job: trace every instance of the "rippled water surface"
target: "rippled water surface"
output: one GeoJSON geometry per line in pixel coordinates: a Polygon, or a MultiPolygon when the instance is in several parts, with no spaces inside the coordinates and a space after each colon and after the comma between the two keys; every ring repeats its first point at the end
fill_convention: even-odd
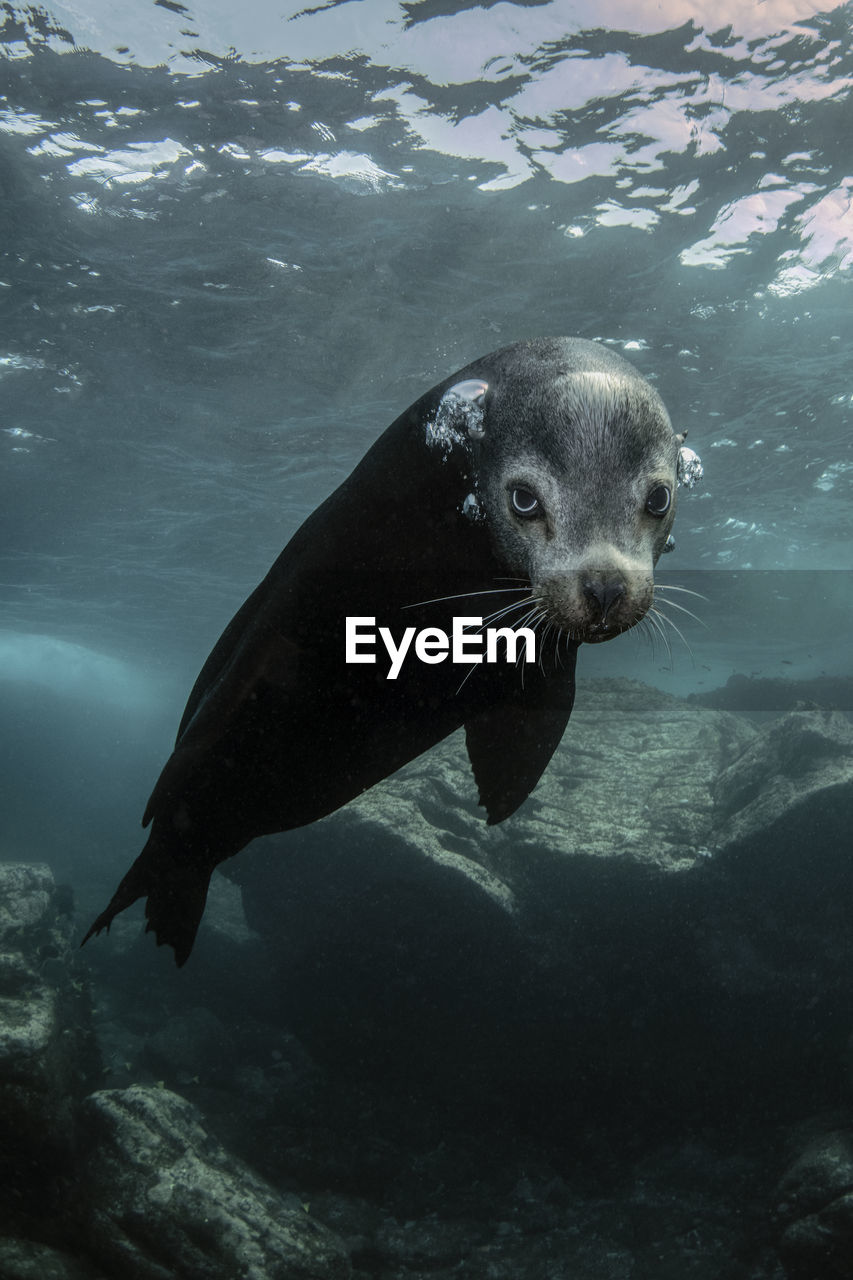
{"type": "MultiPolygon", "coordinates": [[[[335,486],[385,426],[429,385],[482,352],[532,334],[578,334],[612,344],[653,379],[706,465],[706,484],[679,511],[673,570],[791,569],[767,590],[792,632],[770,636],[820,670],[839,656],[807,652],[817,610],[831,642],[846,574],[799,600],[815,569],[849,569],[853,529],[851,274],[853,267],[853,7],[775,0],[759,4],[607,1],[470,6],[453,0],[353,0],[316,6],[84,0],[39,11],[5,8],[0,35],[0,412],[2,628],[10,655],[22,634],[42,636],[41,662],[70,662],[75,645],[190,677],[225,622],[305,515],[335,486]]],[[[725,655],[729,669],[759,667],[748,630],[734,642],[712,606],[709,631],[691,635],[692,648],[725,655]]]]}
{"type": "MultiPolygon", "coordinates": [[[[108,1107],[77,1110],[69,1045],[97,1043],[89,1089],[164,1084],[199,1106],[199,1121],[288,1194],[288,1211],[346,1235],[358,1275],[780,1280],[779,1239],[794,1259],[789,1275],[849,1275],[851,1224],[849,832],[844,724],[794,716],[755,747],[746,724],[590,676],[630,676],[680,695],[753,700],[761,714],[853,688],[853,3],[822,8],[810,0],[77,0],[36,8],[0,3],[0,861],[47,863],[76,904],[75,942],[104,907],[144,841],[139,823],[197,672],[226,624],[306,516],[340,483],[389,423],[434,384],[488,351],[536,335],[579,335],[610,345],[652,380],[706,468],[703,486],[679,497],[674,550],[660,565],[671,592],[657,629],[580,649],[576,711],[550,777],[516,824],[471,830],[478,788],[432,755],[427,780],[374,795],[378,805],[234,859],[246,898],[219,876],[191,965],[181,971],[143,935],[139,902],[71,968],[42,927],[43,877],[13,924],[2,901],[2,1021],[33,1005],[26,1032],[0,1038],[0,1268],[31,1235],[132,1272],[132,1249],[151,1247],[149,1274],[194,1274],[222,1240],[244,1242],[247,1269],[287,1221],[246,1227],[170,1125],[114,1163],[108,1107]],[[791,685],[749,683],[748,676],[797,678],[791,685]],[[61,1084],[56,1130],[44,1119],[61,1084]]],[[[173,879],[178,899],[217,838],[192,748],[164,786],[154,829],[187,831],[173,879]]],[[[311,711],[280,730],[316,770],[316,797],[336,794],[334,726],[311,711]]],[[[212,697],[195,751],[226,754],[242,732],[232,699],[212,697]]],[[[500,763],[481,717],[479,781],[525,771],[534,734],[514,734],[500,763]]],[[[238,833],[248,804],[222,766],[217,812],[238,833]]],[[[265,778],[269,738],[260,733],[245,755],[265,778]]],[[[281,788],[308,785],[282,749],[281,788]]],[[[252,1178],[239,1202],[273,1205],[252,1178]]]]}

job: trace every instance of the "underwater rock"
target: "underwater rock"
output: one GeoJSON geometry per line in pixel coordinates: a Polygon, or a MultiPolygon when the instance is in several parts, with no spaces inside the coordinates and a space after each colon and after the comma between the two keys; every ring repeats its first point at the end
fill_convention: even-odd
{"type": "Polygon", "coordinates": [[[248,923],[261,935],[269,957],[270,1003],[317,1060],[371,1076],[453,1099],[467,1115],[480,1106],[510,1106],[531,1120],[564,1111],[570,1124],[590,1106],[666,1124],[680,1107],[726,1114],[755,1093],[785,1111],[808,1080],[833,1093],[834,1042],[847,1036],[853,987],[853,952],[845,903],[853,888],[853,866],[846,854],[853,789],[852,730],[842,715],[799,711],[763,727],[623,679],[582,684],[569,730],[534,795],[500,827],[483,827],[461,737],[455,737],[313,827],[260,842],[239,868],[248,923]]]}
{"type": "Polygon", "coordinates": [[[563,910],[576,900],[577,879],[600,874],[609,880],[617,862],[632,874],[664,877],[704,865],[715,841],[716,807],[713,788],[720,772],[753,741],[757,731],[737,716],[698,708],[654,689],[624,680],[590,682],[580,688],[570,728],[536,791],[516,814],[497,827],[484,827],[461,733],[337,812],[307,828],[260,842],[238,870],[248,921],[289,964],[320,938],[352,935],[352,949],[374,950],[384,932],[398,951],[447,954],[465,938],[476,951],[475,935],[487,950],[524,946],[536,929],[536,950],[562,949],[566,938],[563,910]]]}
{"type": "Polygon", "coordinates": [[[217,872],[211,878],[205,912],[207,930],[213,937],[216,947],[220,949],[229,945],[235,952],[255,940],[255,935],[247,924],[241,895],[238,887],[226,877],[217,872]]]}
{"type": "MultiPolygon", "coordinates": [[[[756,734],[754,727],[729,713],[709,711],[634,682],[587,682],[579,691],[571,726],[539,786],[519,811],[497,827],[484,827],[461,735],[454,737],[335,814],[305,829],[260,842],[238,869],[248,921],[265,939],[280,1015],[320,1060],[419,1082],[466,1107],[486,1103],[492,1083],[516,1105],[535,1108],[543,1072],[553,1073],[548,1085],[566,1099],[562,1076],[576,1068],[582,1081],[628,1071],[639,1022],[632,1009],[649,997],[674,1007],[690,971],[670,973],[670,949],[683,947],[686,915],[682,900],[690,873],[708,866],[715,821],[714,780],[733,756],[740,755],[756,734]],[[616,1047],[606,1044],[608,1024],[627,1028],[616,1047]],[[647,962],[636,962],[651,945],[655,955],[647,962]]],[[[645,1046],[634,1045],[645,1063],[654,1061],[645,1046]]]]}
{"type": "Polygon", "coordinates": [[[382,1224],[374,1239],[374,1248],[392,1275],[404,1275],[419,1271],[431,1274],[444,1267],[450,1271],[477,1250],[483,1249],[490,1237],[483,1224],[473,1221],[440,1219],[433,1214],[418,1220],[399,1221],[392,1218],[382,1224]]]}
{"type": "Polygon", "coordinates": [[[73,1145],[73,1105],[86,1091],[85,1079],[94,1064],[89,1005],[85,986],[74,978],[69,895],[56,887],[51,870],[42,864],[0,863],[0,1110],[3,1134],[0,1144],[0,1208],[6,1220],[45,1208],[50,1191],[65,1170],[73,1145]]]}
{"type": "Polygon", "coordinates": [[[832,1202],[819,1212],[796,1222],[786,1231],[780,1243],[779,1253],[787,1280],[849,1280],[853,1255],[853,1192],[832,1202]]]}
{"type": "Polygon", "coordinates": [[[308,1214],[296,1198],[279,1194],[207,1134],[200,1114],[191,1104],[168,1090],[137,1085],[123,1090],[100,1091],[87,1098],[82,1109],[89,1142],[86,1170],[92,1204],[89,1248],[107,1271],[137,1280],[220,1280],[224,1276],[239,1276],[246,1280],[340,1280],[350,1275],[349,1259],[341,1241],[308,1214]]]}
{"type": "Polygon", "coordinates": [[[853,678],[841,676],[820,676],[810,679],[761,678],[737,673],[731,675],[725,685],[703,693],[691,693],[688,700],[704,706],[740,712],[779,712],[796,710],[799,705],[815,708],[844,711],[853,710],[853,678]]]}
{"type": "Polygon", "coordinates": [[[780,1200],[778,1216],[789,1223],[780,1241],[779,1251],[788,1280],[849,1280],[853,1255],[853,1132],[835,1131],[824,1135],[812,1142],[784,1175],[779,1188],[780,1200]]]}
{"type": "MultiPolygon", "coordinates": [[[[323,888],[327,909],[337,905],[340,880],[417,886],[417,894],[436,892],[441,901],[457,899],[461,912],[474,900],[491,919],[512,919],[539,890],[542,870],[565,865],[576,859],[618,858],[664,872],[686,870],[703,861],[714,838],[716,807],[713,788],[718,774],[752,742],[757,731],[737,716],[698,708],[654,689],[625,680],[591,681],[579,689],[570,728],[539,785],[521,809],[499,826],[484,828],[461,732],[320,823],[259,842],[238,871],[249,923],[269,938],[317,924],[302,894],[314,882],[323,888]]],[[[433,910],[429,927],[439,923],[433,910]]]]}
{"type": "Polygon", "coordinates": [[[554,909],[555,892],[569,908],[579,880],[598,874],[611,882],[617,866],[662,886],[672,873],[696,872],[705,879],[711,864],[743,861],[764,867],[763,850],[786,850],[796,859],[800,837],[831,850],[845,834],[853,801],[853,728],[841,712],[793,711],[760,729],[732,713],[712,711],[628,681],[591,682],[580,691],[570,729],[539,786],[520,811],[498,827],[483,829],[460,734],[338,812],[306,829],[263,841],[240,871],[248,920],[272,945],[296,952],[316,930],[335,932],[339,915],[356,931],[360,917],[372,931],[371,902],[381,899],[395,930],[419,947],[422,933],[470,928],[472,912],[511,941],[552,920],[559,933],[549,940],[559,950],[566,933],[554,909]],[[436,909],[423,913],[424,897],[434,898],[436,909]]]}
{"type": "MultiPolygon", "coordinates": [[[[718,776],[713,789],[717,816],[709,878],[711,887],[697,938],[709,968],[716,971],[721,989],[764,1002],[758,1016],[769,1021],[772,1005],[781,1017],[798,1016],[804,1058],[816,1050],[823,1034],[835,1048],[839,1073],[842,1069],[842,1037],[850,1032],[849,1016],[845,1010],[853,953],[846,905],[853,890],[853,866],[849,857],[850,816],[853,811],[853,727],[843,713],[815,710],[792,712],[764,725],[718,776]]],[[[789,1024],[787,1037],[796,1039],[793,1022],[789,1024]]],[[[781,1025],[772,1032],[783,1039],[781,1025]]]]}
{"type": "Polygon", "coordinates": [[[3,1280],[106,1280],[102,1273],[94,1271],[88,1261],[81,1261],[45,1245],[26,1240],[0,1237],[0,1275],[3,1280]]]}
{"type": "Polygon", "coordinates": [[[853,727],[843,713],[813,710],[792,712],[766,726],[720,775],[714,787],[714,797],[721,820],[715,844],[736,849],[754,845],[757,838],[789,844],[798,832],[813,843],[816,835],[825,841],[849,831],[848,819],[853,797],[853,727]]]}
{"type": "Polygon", "coordinates": [[[853,1132],[841,1130],[827,1133],[812,1141],[790,1167],[780,1181],[779,1192],[781,1199],[779,1210],[780,1215],[790,1217],[802,1217],[821,1209],[836,1198],[853,1192],[853,1132]]]}
{"type": "Polygon", "coordinates": [[[0,883],[2,890],[0,897],[0,948],[18,947],[31,951],[54,925],[56,890],[53,875],[49,867],[39,864],[0,862],[0,883]]]}

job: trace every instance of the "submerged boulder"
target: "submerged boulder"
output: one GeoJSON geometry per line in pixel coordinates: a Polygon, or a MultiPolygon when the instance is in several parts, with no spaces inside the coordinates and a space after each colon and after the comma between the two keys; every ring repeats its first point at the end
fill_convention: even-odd
{"type": "Polygon", "coordinates": [[[853,1258],[853,1131],[847,1129],[827,1132],[812,1140],[786,1172],[780,1184],[777,1217],[785,1226],[778,1246],[787,1280],[849,1280],[853,1258]]]}
{"type": "Polygon", "coordinates": [[[337,1280],[350,1274],[348,1256],[342,1244],[291,1197],[282,1196],[206,1134],[199,1112],[179,1096],[151,1086],[87,1094],[99,1072],[86,984],[77,976],[78,952],[70,894],[56,888],[50,869],[42,865],[0,863],[0,1215],[6,1235],[0,1239],[0,1275],[11,1280],[55,1276],[57,1280],[120,1275],[131,1280],[216,1280],[228,1275],[248,1280],[337,1280]]]}
{"type": "Polygon", "coordinates": [[[126,1089],[96,1092],[85,1101],[82,1118],[87,1134],[86,1178],[90,1205],[89,1249],[108,1273],[138,1280],[218,1280],[227,1275],[249,1280],[342,1280],[350,1274],[348,1255],[341,1242],[311,1216],[295,1197],[281,1195],[240,1161],[231,1156],[207,1133],[200,1113],[183,1098],[165,1089],[137,1085],[126,1089]]]}
{"type": "Polygon", "coordinates": [[[578,871],[615,862],[666,876],[703,865],[716,843],[717,807],[714,791],[718,775],[755,740],[756,730],[739,716],[703,709],[625,679],[582,686],[567,734],[534,792],[515,814],[497,827],[485,826],[461,732],[329,817],[308,827],[257,843],[242,860],[223,869],[241,882],[249,923],[291,953],[318,930],[337,931],[339,912],[357,928],[361,918],[373,926],[372,900],[381,899],[382,913],[419,948],[423,937],[483,920],[485,929],[513,936],[552,904],[554,891],[571,893],[578,871]]]}
{"type": "Polygon", "coordinates": [[[109,1280],[100,1272],[93,1270],[91,1262],[86,1259],[77,1258],[64,1251],[55,1249],[47,1245],[24,1239],[0,1237],[0,1275],[3,1280],[109,1280]]]}
{"type": "Polygon", "coordinates": [[[95,1062],[87,989],[75,972],[72,942],[71,896],[56,886],[50,868],[37,864],[0,862],[0,1111],[4,1123],[0,1150],[0,1203],[6,1223],[49,1211],[50,1199],[70,1170],[73,1152],[75,1104],[84,1093],[95,1062]]]}
{"type": "Polygon", "coordinates": [[[826,1061],[841,1065],[848,1003],[853,996],[853,949],[843,904],[853,892],[853,866],[844,854],[853,804],[853,734],[844,716],[815,709],[758,725],[742,716],[699,706],[627,680],[582,683],[568,731],[539,785],[517,813],[496,828],[485,826],[460,733],[322,822],[260,843],[232,865],[241,882],[248,921],[265,940],[284,1018],[323,1061],[421,1084],[474,1106],[491,1097],[553,1116],[548,1107],[640,1111],[660,1124],[680,1106],[727,1113],[759,1090],[771,1101],[817,1073],[828,1095],[835,1086],[826,1061]]]}
{"type": "Polygon", "coordinates": [[[802,710],[789,713],[764,726],[742,752],[722,770],[712,789],[719,823],[715,841],[722,850],[735,852],[769,844],[789,845],[794,838],[831,838],[844,835],[853,805],[853,726],[844,713],[825,710],[802,710]]]}

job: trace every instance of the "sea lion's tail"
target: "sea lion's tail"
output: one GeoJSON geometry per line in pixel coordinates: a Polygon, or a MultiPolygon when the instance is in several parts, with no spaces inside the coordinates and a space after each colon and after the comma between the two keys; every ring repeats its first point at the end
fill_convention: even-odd
{"type": "Polygon", "coordinates": [[[114,917],[141,898],[147,898],[145,913],[147,921],[146,930],[154,933],[158,945],[168,944],[174,948],[176,964],[181,967],[190,955],[205,905],[213,864],[200,865],[184,857],[180,860],[163,840],[156,824],[143,850],[120,883],[108,906],[94,921],[82,941],[81,946],[105,928],[108,932],[114,917]]]}

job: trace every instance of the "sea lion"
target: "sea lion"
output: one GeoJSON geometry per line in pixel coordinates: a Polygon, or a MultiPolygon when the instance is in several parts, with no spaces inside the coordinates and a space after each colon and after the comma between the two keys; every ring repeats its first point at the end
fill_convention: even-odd
{"type": "Polygon", "coordinates": [[[462,726],[486,819],[496,824],[514,812],[536,785],[562,736],[572,708],[577,645],[608,640],[640,622],[653,604],[653,567],[666,547],[674,519],[680,443],[659,395],[630,364],[595,342],[557,337],[521,342],[480,358],[427,392],[383,433],[347,479],[300,527],[264,579],[230,622],[200,672],[181,720],[176,745],[157,782],[142,820],[152,831],[144,848],[83,942],[137,899],[146,896],[147,928],[184,963],[191,952],[213,869],[258,836],[307,824],[338,808],[462,726]],[[409,627],[449,631],[460,615],[534,629],[539,647],[536,663],[464,664],[409,656],[392,680],[386,662],[345,662],[347,619],[367,619],[397,638],[409,627]]]}

